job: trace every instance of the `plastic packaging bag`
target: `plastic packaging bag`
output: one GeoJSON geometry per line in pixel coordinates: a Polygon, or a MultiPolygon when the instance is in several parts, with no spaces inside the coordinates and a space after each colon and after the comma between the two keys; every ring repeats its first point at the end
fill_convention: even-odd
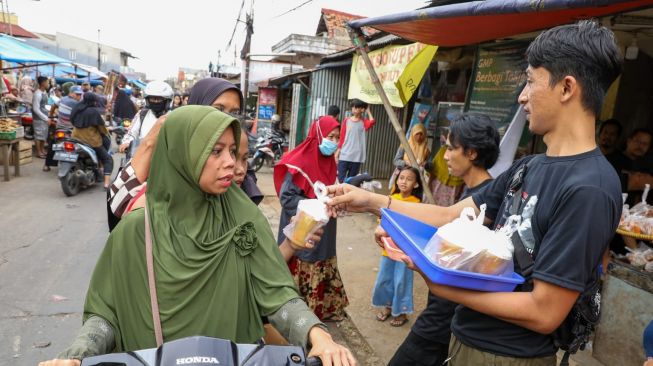
{"type": "Polygon", "coordinates": [[[324,184],[318,181],[313,186],[317,199],[307,199],[299,201],[294,221],[287,225],[283,230],[284,236],[297,245],[304,246],[307,240],[319,229],[328,223],[329,219],[326,203],[329,199],[325,194],[326,188],[324,184]]]}
{"type": "Polygon", "coordinates": [[[476,216],[471,208],[464,209],[459,218],[449,224],[442,226],[430,240],[424,250],[434,264],[450,269],[493,275],[511,275],[514,269],[512,256],[513,248],[511,241],[504,233],[492,231],[483,225],[486,206],[482,204],[480,215],[476,216]]]}

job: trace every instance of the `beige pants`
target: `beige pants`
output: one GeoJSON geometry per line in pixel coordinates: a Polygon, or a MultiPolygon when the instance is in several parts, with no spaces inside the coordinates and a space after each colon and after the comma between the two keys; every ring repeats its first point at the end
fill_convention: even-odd
{"type": "Polygon", "coordinates": [[[479,350],[465,345],[459,341],[456,337],[452,335],[449,347],[449,361],[448,366],[556,366],[557,360],[555,355],[537,358],[517,358],[501,356],[488,353],[479,350]]]}

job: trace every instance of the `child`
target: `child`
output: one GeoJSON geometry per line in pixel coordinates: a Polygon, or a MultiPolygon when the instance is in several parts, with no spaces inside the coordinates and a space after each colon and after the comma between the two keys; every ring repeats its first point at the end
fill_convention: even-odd
{"type": "MultiPolygon", "coordinates": [[[[408,320],[406,315],[413,312],[413,272],[407,268],[406,264],[389,259],[385,249],[379,265],[379,270],[374,288],[372,299],[373,306],[382,308],[376,316],[377,320],[384,321],[392,315],[391,326],[399,327],[405,324],[408,320]]],[[[401,169],[391,195],[392,199],[401,201],[414,202],[421,202],[422,188],[419,183],[419,171],[412,167],[408,166],[401,169]]]]}
{"type": "Polygon", "coordinates": [[[368,104],[358,99],[353,99],[351,103],[352,112],[352,116],[344,119],[342,122],[338,147],[335,157],[338,162],[338,180],[343,183],[346,178],[358,175],[360,167],[366,160],[366,132],[374,126],[375,122],[374,118],[368,108],[368,104]],[[364,114],[367,110],[370,119],[364,119],[364,114]]]}

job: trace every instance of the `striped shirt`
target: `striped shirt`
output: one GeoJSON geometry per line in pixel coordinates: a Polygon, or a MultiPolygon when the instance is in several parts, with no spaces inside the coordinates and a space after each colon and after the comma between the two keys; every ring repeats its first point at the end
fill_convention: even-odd
{"type": "Polygon", "coordinates": [[[58,113],[58,117],[57,128],[73,128],[72,124],[70,120],[70,116],[73,108],[79,102],[69,96],[66,96],[59,101],[58,106],[59,106],[58,113]]]}

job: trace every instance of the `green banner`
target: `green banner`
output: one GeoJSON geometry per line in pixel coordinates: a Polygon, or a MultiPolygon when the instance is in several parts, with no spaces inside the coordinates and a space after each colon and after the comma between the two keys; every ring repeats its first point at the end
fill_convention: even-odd
{"type": "Polygon", "coordinates": [[[502,137],[518,108],[518,97],[526,82],[526,76],[525,72],[527,65],[525,54],[529,41],[511,41],[507,42],[479,46],[471,82],[471,87],[466,106],[467,111],[487,114],[495,123],[502,137]]]}

